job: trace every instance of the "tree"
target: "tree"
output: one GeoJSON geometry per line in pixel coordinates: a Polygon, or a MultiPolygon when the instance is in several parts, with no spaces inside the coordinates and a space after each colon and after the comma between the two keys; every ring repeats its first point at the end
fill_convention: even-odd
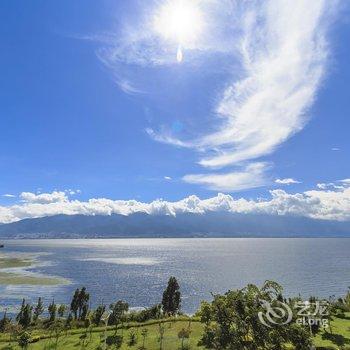
{"type": "Polygon", "coordinates": [[[131,330],[128,337],[128,346],[131,347],[137,344],[137,338],[136,334],[134,330],[131,330]]]}
{"type": "Polygon", "coordinates": [[[33,321],[36,322],[37,322],[41,314],[42,315],[44,311],[44,305],[41,297],[39,297],[38,300],[37,304],[34,309],[33,316],[33,321]]]}
{"type": "Polygon", "coordinates": [[[96,309],[93,314],[93,318],[92,319],[93,323],[97,326],[100,325],[102,317],[102,316],[106,310],[106,305],[99,305],[96,309]]]}
{"type": "Polygon", "coordinates": [[[159,334],[158,341],[160,346],[160,350],[163,350],[163,344],[165,329],[164,325],[160,322],[159,322],[158,326],[158,330],[159,334]]]}
{"type": "Polygon", "coordinates": [[[116,326],[116,331],[117,329],[118,324],[123,322],[123,318],[125,314],[129,309],[129,307],[128,303],[121,300],[120,300],[115,303],[112,303],[110,306],[111,314],[109,318],[108,323],[116,326]]]}
{"type": "Polygon", "coordinates": [[[78,289],[76,289],[74,295],[73,295],[70,307],[70,311],[72,311],[75,320],[77,319],[77,315],[79,307],[79,303],[78,299],[79,299],[80,290],[78,289]]]}
{"type": "Polygon", "coordinates": [[[184,341],[185,339],[189,339],[191,331],[188,329],[182,328],[178,333],[178,338],[181,339],[181,350],[184,350],[184,341]]]}
{"type": "Polygon", "coordinates": [[[54,322],[56,320],[57,306],[54,301],[54,299],[51,304],[48,307],[49,318],[49,322],[54,322]]]}
{"type": "Polygon", "coordinates": [[[157,319],[161,318],[162,314],[162,306],[161,304],[157,304],[153,306],[140,311],[137,315],[137,321],[140,322],[144,322],[151,319],[157,319]]]}
{"type": "Polygon", "coordinates": [[[58,306],[57,312],[59,317],[63,318],[65,313],[67,309],[66,305],[62,304],[58,306]]]}
{"type": "Polygon", "coordinates": [[[180,288],[178,283],[175,277],[170,277],[167,287],[163,293],[162,303],[163,311],[165,314],[173,316],[177,314],[179,312],[181,301],[181,297],[180,288]]]}
{"type": "Polygon", "coordinates": [[[0,332],[4,333],[7,328],[10,323],[11,325],[11,319],[7,317],[7,311],[5,310],[3,317],[0,321],[0,332]]]}
{"type": "Polygon", "coordinates": [[[84,320],[88,312],[88,304],[90,297],[89,293],[86,292],[86,288],[84,286],[80,291],[78,297],[78,316],[80,320],[84,320]]]}
{"type": "Polygon", "coordinates": [[[27,349],[31,339],[31,337],[30,333],[26,332],[24,332],[19,336],[18,340],[18,344],[21,348],[22,349],[27,349]]]}
{"type": "Polygon", "coordinates": [[[88,312],[88,304],[90,297],[89,293],[87,293],[86,288],[82,286],[82,289],[76,289],[71,302],[70,306],[70,310],[73,314],[75,319],[83,320],[86,316],[88,312]]]}
{"type": "Polygon", "coordinates": [[[23,298],[21,308],[16,318],[16,321],[24,328],[30,327],[28,326],[30,325],[32,318],[32,306],[26,302],[23,298]]]}
{"type": "Polygon", "coordinates": [[[141,333],[142,339],[142,347],[141,345],[140,350],[145,350],[145,341],[148,335],[148,330],[149,329],[146,328],[142,329],[141,333]]]}
{"type": "Polygon", "coordinates": [[[281,306],[279,295],[282,289],[276,282],[267,281],[260,290],[256,285],[250,285],[240,290],[230,291],[223,295],[214,295],[214,299],[210,305],[210,310],[208,310],[208,305],[204,305],[205,316],[201,321],[205,323],[204,332],[200,341],[199,345],[212,349],[238,349],[242,350],[263,349],[284,349],[285,343],[292,343],[297,350],[307,349],[310,344],[310,333],[302,326],[297,324],[293,318],[288,322],[266,326],[258,316],[266,314],[266,310],[261,302],[262,301],[269,304],[272,308],[281,306]]]}
{"type": "Polygon", "coordinates": [[[347,293],[347,294],[344,299],[344,303],[348,311],[350,311],[350,286],[349,289],[347,293]]]}
{"type": "Polygon", "coordinates": [[[122,345],[123,341],[123,337],[120,335],[111,335],[106,338],[106,344],[109,346],[113,346],[117,349],[119,349],[122,345]]]}
{"type": "Polygon", "coordinates": [[[202,301],[201,304],[198,314],[199,314],[201,323],[204,323],[206,327],[208,327],[210,323],[212,315],[211,310],[211,304],[206,301],[202,301]]]}

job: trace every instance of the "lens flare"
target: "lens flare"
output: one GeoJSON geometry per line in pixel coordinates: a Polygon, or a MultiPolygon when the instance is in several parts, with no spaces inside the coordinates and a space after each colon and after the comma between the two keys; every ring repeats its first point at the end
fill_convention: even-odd
{"type": "Polygon", "coordinates": [[[177,60],[180,64],[182,62],[183,58],[183,54],[181,46],[179,46],[177,52],[177,60]]]}
{"type": "Polygon", "coordinates": [[[157,33],[165,39],[174,42],[178,45],[177,54],[177,61],[180,62],[183,60],[183,51],[185,47],[190,47],[192,46],[202,30],[203,24],[202,14],[197,1],[193,0],[171,0],[166,2],[163,6],[161,6],[155,17],[154,24],[154,28],[157,33]]]}

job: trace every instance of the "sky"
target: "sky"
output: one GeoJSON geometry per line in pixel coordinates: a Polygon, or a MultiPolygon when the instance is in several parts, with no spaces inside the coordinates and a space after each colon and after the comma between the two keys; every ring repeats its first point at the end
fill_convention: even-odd
{"type": "Polygon", "coordinates": [[[223,209],[244,212],[261,210],[277,214],[294,213],[322,219],[350,220],[349,100],[350,14],[347,3],[334,0],[275,0],[259,1],[209,0],[99,1],[39,0],[33,1],[3,0],[0,4],[0,77],[1,134],[0,146],[0,222],[12,222],[23,218],[64,213],[129,213],[135,211],[175,213],[181,211],[223,209]]]}

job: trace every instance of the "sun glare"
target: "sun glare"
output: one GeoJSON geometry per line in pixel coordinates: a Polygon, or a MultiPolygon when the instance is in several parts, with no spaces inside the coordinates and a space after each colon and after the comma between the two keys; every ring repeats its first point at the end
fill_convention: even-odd
{"type": "Polygon", "coordinates": [[[185,46],[192,44],[198,37],[202,29],[203,24],[201,11],[196,1],[186,0],[169,0],[159,10],[155,18],[154,26],[157,33],[166,39],[174,41],[178,45],[177,54],[177,59],[180,63],[182,61],[183,53],[182,51],[185,46]]]}

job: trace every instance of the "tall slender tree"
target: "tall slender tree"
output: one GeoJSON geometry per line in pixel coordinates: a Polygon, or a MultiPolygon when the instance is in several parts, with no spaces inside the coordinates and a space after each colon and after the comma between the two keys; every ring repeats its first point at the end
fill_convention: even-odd
{"type": "Polygon", "coordinates": [[[88,304],[90,297],[89,292],[88,294],[85,287],[83,287],[80,291],[78,295],[78,317],[79,319],[83,319],[86,317],[88,310],[88,308],[89,304],[88,304]]]}
{"type": "Polygon", "coordinates": [[[50,322],[54,322],[56,320],[57,306],[54,301],[54,299],[51,304],[48,306],[49,320],[50,322]]]}
{"type": "Polygon", "coordinates": [[[163,293],[162,304],[163,312],[168,315],[174,316],[175,315],[179,312],[181,304],[181,298],[180,287],[175,277],[170,277],[167,287],[163,293]]]}
{"type": "Polygon", "coordinates": [[[16,318],[18,324],[25,328],[29,327],[30,324],[32,320],[32,306],[26,302],[23,298],[21,308],[16,318]]]}
{"type": "Polygon", "coordinates": [[[34,309],[33,316],[33,321],[36,322],[37,322],[41,314],[42,315],[44,311],[44,306],[41,296],[40,298],[39,296],[38,301],[34,309]]]}
{"type": "Polygon", "coordinates": [[[74,316],[75,321],[77,318],[79,306],[79,298],[80,290],[77,288],[75,291],[71,302],[70,309],[74,316]]]}

